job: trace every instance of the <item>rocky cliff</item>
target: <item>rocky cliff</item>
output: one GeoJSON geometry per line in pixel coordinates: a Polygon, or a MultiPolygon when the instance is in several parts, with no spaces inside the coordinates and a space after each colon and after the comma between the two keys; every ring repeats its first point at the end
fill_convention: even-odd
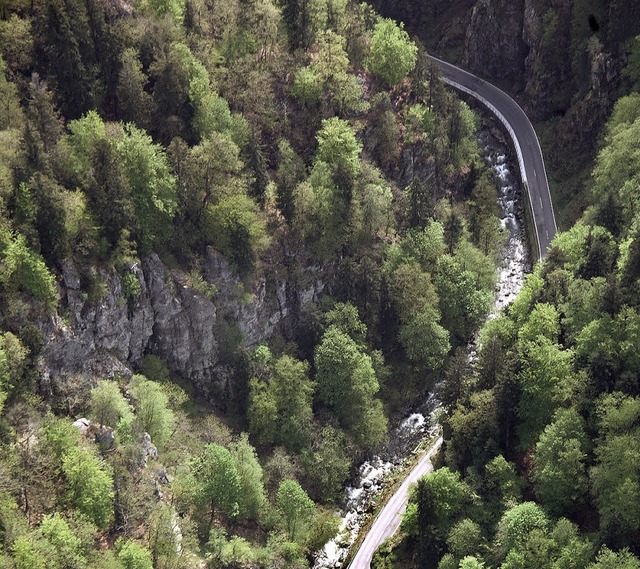
{"type": "Polygon", "coordinates": [[[487,79],[495,81],[520,98],[530,114],[539,121],[567,113],[577,99],[598,97],[606,103],[616,98],[621,82],[621,71],[626,61],[625,42],[640,33],[640,6],[630,0],[605,0],[598,2],[586,0],[455,0],[447,3],[437,0],[392,0],[374,3],[385,15],[405,21],[408,29],[419,37],[430,51],[464,67],[487,79]]]}
{"type": "Polygon", "coordinates": [[[81,279],[75,265],[69,262],[65,265],[60,285],[61,308],[54,317],[40,324],[45,340],[42,361],[43,388],[48,391],[59,390],[66,382],[79,380],[89,384],[99,378],[131,375],[132,369],[149,352],[164,360],[171,371],[190,381],[199,391],[212,398],[234,390],[227,383],[229,374],[220,361],[218,330],[221,319],[238,328],[246,345],[251,346],[265,340],[294,316],[298,307],[314,300],[325,287],[317,269],[303,271],[304,277],[291,294],[290,275],[284,270],[274,270],[255,278],[251,285],[244,284],[226,260],[214,250],[208,249],[203,269],[206,280],[218,289],[212,299],[205,297],[189,285],[189,277],[181,271],[168,269],[155,253],[129,268],[141,287],[136,298],[126,300],[121,276],[115,270],[101,269],[97,272],[104,285],[104,293],[98,301],[90,300],[81,288],[81,279]]]}
{"type": "Polygon", "coordinates": [[[470,70],[483,76],[500,80],[508,84],[515,90],[521,88],[523,82],[525,68],[524,61],[530,48],[523,39],[523,1],[503,0],[479,0],[471,10],[465,38],[463,65],[470,70]]]}

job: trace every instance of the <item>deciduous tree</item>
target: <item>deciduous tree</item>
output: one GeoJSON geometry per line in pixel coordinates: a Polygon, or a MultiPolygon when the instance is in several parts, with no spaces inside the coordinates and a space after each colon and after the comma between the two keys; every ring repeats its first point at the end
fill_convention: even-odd
{"type": "Polygon", "coordinates": [[[280,485],[276,500],[276,507],[282,518],[284,526],[290,541],[295,542],[304,526],[308,522],[315,511],[315,505],[305,492],[295,480],[285,480],[280,485]]]}
{"type": "Polygon", "coordinates": [[[371,40],[371,52],[369,60],[369,69],[386,84],[392,87],[398,85],[406,75],[412,71],[416,63],[417,47],[410,39],[403,26],[389,19],[383,19],[375,26],[371,40]]]}
{"type": "Polygon", "coordinates": [[[80,512],[88,517],[100,528],[106,528],[113,517],[114,507],[113,502],[114,496],[113,489],[113,476],[110,468],[104,463],[100,462],[94,453],[79,447],[73,447],[62,457],[62,471],[66,480],[67,495],[70,503],[80,512]]]}
{"type": "Polygon", "coordinates": [[[587,458],[587,443],[583,420],[574,409],[561,409],[556,412],[553,422],[546,427],[536,444],[532,477],[537,495],[545,507],[554,515],[571,514],[574,507],[582,502],[587,488],[585,462],[587,458]]]}

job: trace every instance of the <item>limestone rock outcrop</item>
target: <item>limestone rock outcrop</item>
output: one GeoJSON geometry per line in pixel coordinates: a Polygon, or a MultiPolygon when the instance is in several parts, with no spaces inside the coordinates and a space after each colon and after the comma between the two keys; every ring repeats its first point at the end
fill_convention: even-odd
{"type": "Polygon", "coordinates": [[[522,38],[523,20],[523,0],[479,0],[472,9],[465,39],[464,60],[463,64],[471,71],[485,77],[504,82],[516,90],[521,86],[524,76],[524,61],[529,49],[522,38]]]}
{"type": "Polygon", "coordinates": [[[139,283],[139,294],[134,298],[126,298],[122,277],[114,269],[100,268],[95,271],[95,279],[102,283],[102,293],[98,299],[89,298],[76,266],[69,262],[64,266],[59,290],[61,300],[59,312],[53,317],[38,323],[44,336],[41,371],[43,390],[52,392],[68,381],[80,381],[89,387],[101,378],[128,377],[147,352],[155,354],[164,360],[171,371],[192,382],[198,391],[213,398],[233,391],[233,386],[226,385],[230,374],[220,362],[218,330],[222,319],[227,326],[237,326],[245,345],[252,346],[264,341],[296,313],[299,307],[314,300],[324,288],[323,280],[312,267],[305,271],[306,279],[293,287],[285,270],[273,270],[254,279],[251,284],[243,283],[225,258],[211,248],[207,254],[203,271],[205,278],[219,290],[212,298],[205,297],[190,286],[188,276],[181,271],[167,268],[155,253],[128,267],[139,283]]]}

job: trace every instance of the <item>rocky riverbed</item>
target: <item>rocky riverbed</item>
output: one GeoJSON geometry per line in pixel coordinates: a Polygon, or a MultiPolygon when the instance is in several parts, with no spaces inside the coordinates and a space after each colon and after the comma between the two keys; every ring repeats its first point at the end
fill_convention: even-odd
{"type": "MultiPolygon", "coordinates": [[[[435,416],[440,403],[432,392],[426,400],[417,406],[392,432],[389,444],[376,456],[360,465],[357,475],[345,489],[344,508],[340,514],[342,521],[339,534],[317,553],[312,569],[338,569],[342,567],[351,546],[357,537],[367,514],[372,510],[372,500],[383,488],[389,473],[400,466],[404,460],[424,437],[432,434],[438,430],[435,416]]],[[[494,317],[517,296],[531,267],[525,230],[523,204],[516,164],[511,156],[507,143],[499,130],[489,120],[478,134],[478,141],[486,162],[495,174],[501,226],[505,232],[505,248],[498,265],[494,308],[489,317],[494,317]]],[[[474,359],[476,348],[475,342],[469,345],[470,360],[474,359]]]]}

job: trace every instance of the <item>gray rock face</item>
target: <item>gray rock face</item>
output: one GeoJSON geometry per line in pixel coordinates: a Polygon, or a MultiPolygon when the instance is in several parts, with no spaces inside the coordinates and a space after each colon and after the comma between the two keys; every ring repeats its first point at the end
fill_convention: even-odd
{"type": "Polygon", "coordinates": [[[64,381],[75,374],[91,378],[112,378],[117,375],[126,377],[132,375],[128,363],[140,361],[152,334],[153,312],[144,276],[139,266],[130,267],[141,284],[141,293],[134,310],[129,314],[127,302],[123,295],[121,280],[115,272],[100,269],[96,274],[105,284],[105,295],[98,301],[90,302],[85,292],[80,290],[80,278],[75,267],[68,261],[63,270],[63,278],[60,289],[63,308],[52,320],[41,324],[45,339],[45,347],[43,355],[43,381],[45,385],[64,381]]]}
{"type": "Polygon", "coordinates": [[[205,278],[219,290],[212,301],[188,286],[189,279],[180,271],[167,269],[157,255],[152,254],[128,268],[140,284],[140,295],[132,302],[127,302],[120,276],[114,270],[100,269],[96,273],[103,282],[105,294],[99,301],[90,301],[81,289],[81,280],[77,268],[70,262],[64,265],[60,292],[62,309],[52,319],[40,323],[45,339],[42,368],[43,387],[51,392],[53,386],[72,377],[85,377],[89,386],[99,379],[131,375],[131,366],[139,363],[146,353],[156,354],[166,362],[170,370],[189,380],[202,392],[209,395],[227,392],[229,372],[219,365],[219,340],[216,336],[216,323],[221,317],[238,327],[247,346],[255,345],[265,340],[296,312],[297,307],[315,300],[325,286],[313,267],[305,271],[305,279],[293,288],[284,269],[273,269],[259,277],[250,285],[243,285],[235,271],[221,255],[211,249],[207,253],[204,269],[205,278]]]}
{"type": "Polygon", "coordinates": [[[517,87],[523,78],[524,70],[524,62],[528,49],[522,38],[523,18],[523,0],[478,0],[472,11],[465,38],[464,64],[471,71],[487,78],[501,80],[507,79],[517,87]]]}
{"type": "Polygon", "coordinates": [[[212,302],[198,295],[194,290],[182,283],[184,279],[172,277],[156,255],[150,255],[143,263],[153,315],[152,332],[148,344],[151,352],[165,360],[169,369],[192,381],[198,388],[208,392],[211,385],[215,380],[215,370],[218,359],[217,343],[213,334],[213,327],[216,321],[216,308],[212,302]]]}
{"type": "Polygon", "coordinates": [[[570,25],[571,19],[571,0],[560,0],[554,5],[554,9],[543,12],[538,8],[538,3],[534,0],[525,0],[522,36],[529,49],[525,62],[526,95],[529,113],[537,119],[544,120],[557,113],[564,113],[570,106],[572,84],[570,43],[571,33],[570,25]]]}

